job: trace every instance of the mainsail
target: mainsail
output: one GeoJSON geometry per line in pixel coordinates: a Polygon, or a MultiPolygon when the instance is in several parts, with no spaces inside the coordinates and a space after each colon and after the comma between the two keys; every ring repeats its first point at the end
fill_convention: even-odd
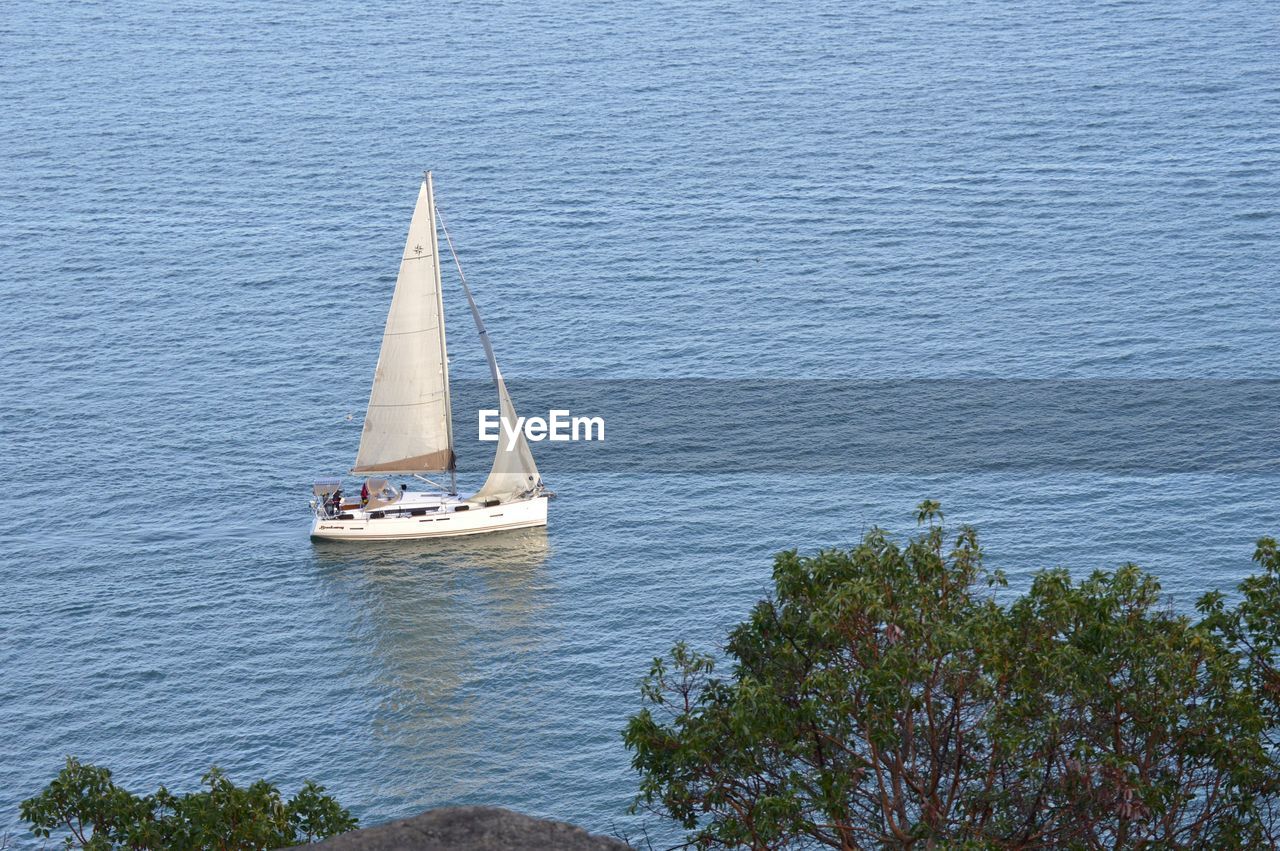
{"type": "Polygon", "coordinates": [[[455,467],[438,247],[431,175],[427,174],[420,188],[385,329],[358,452],[352,473],[413,474],[452,471],[455,467]]]}

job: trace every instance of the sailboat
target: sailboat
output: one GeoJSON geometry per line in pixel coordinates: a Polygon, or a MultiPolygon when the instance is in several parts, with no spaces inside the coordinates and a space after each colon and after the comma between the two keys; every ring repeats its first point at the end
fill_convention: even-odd
{"type": "Polygon", "coordinates": [[[391,303],[352,475],[365,477],[358,501],[343,492],[341,478],[318,479],[313,485],[311,538],[320,540],[377,541],[461,536],[546,525],[550,492],[544,486],[523,432],[516,429],[517,414],[494,355],[494,350],[447,230],[440,221],[497,390],[500,418],[511,430],[503,429],[488,478],[476,492],[464,496],[458,492],[444,318],[439,240],[431,172],[425,174],[419,191],[391,303]],[[397,476],[416,480],[414,490],[406,483],[394,484],[397,476]],[[448,484],[434,480],[448,474],[448,484]],[[428,484],[426,490],[416,487],[418,481],[428,484]]]}

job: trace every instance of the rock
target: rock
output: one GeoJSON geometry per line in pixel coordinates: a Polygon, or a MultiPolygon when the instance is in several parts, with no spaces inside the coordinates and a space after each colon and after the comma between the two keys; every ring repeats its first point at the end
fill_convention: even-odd
{"type": "Polygon", "coordinates": [[[333,837],[314,845],[296,847],[300,849],[322,849],[326,851],[511,851],[515,849],[545,849],[549,851],[629,851],[630,846],[617,839],[590,834],[581,828],[561,822],[543,820],[500,808],[472,806],[435,809],[414,817],[333,837]]]}

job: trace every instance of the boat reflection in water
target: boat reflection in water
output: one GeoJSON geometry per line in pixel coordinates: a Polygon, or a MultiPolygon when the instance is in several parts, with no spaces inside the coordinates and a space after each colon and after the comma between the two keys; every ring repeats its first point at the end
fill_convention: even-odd
{"type": "Polygon", "coordinates": [[[552,585],[544,567],[550,552],[545,527],[463,538],[351,544],[316,542],[312,548],[323,577],[351,614],[348,640],[364,647],[368,665],[350,699],[366,701],[371,744],[386,755],[377,793],[411,807],[461,799],[501,777],[518,756],[533,707],[523,705],[511,681],[537,675],[552,585]]]}

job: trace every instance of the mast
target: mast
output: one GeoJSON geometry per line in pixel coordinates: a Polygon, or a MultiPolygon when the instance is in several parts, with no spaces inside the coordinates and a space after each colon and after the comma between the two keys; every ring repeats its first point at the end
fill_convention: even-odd
{"type": "MultiPolygon", "coordinates": [[[[450,385],[448,374],[448,355],[444,331],[444,315],[440,257],[437,224],[437,211],[434,199],[432,172],[428,170],[425,175],[430,218],[431,253],[435,259],[433,263],[437,309],[440,320],[440,329],[441,367],[443,379],[446,433],[449,447],[454,447],[452,423],[452,415],[450,385]]],[[[450,493],[456,495],[457,491],[456,458],[453,458],[448,471],[450,475],[450,493]]]]}

